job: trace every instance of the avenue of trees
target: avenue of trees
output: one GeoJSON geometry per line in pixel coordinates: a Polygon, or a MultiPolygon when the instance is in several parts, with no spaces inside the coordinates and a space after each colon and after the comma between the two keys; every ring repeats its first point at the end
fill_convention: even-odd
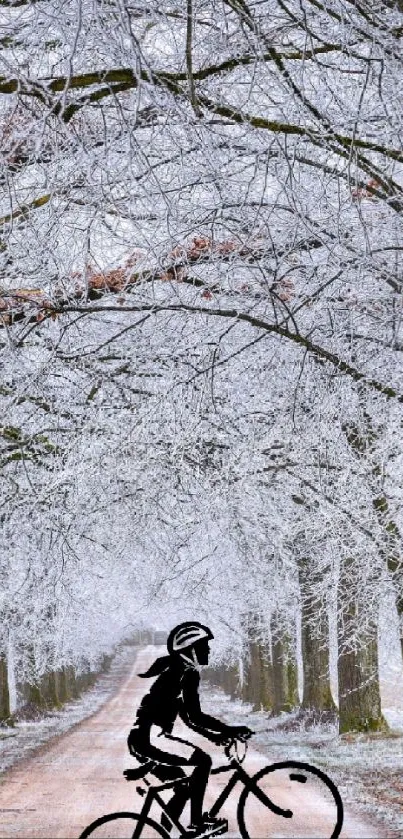
{"type": "Polygon", "coordinates": [[[171,0],[1,0],[0,142],[0,465],[0,718],[10,717],[8,682],[16,680],[21,703],[30,685],[45,702],[61,701],[65,676],[89,671],[139,627],[154,625],[166,630],[173,622],[198,617],[213,626],[217,662],[224,664],[228,689],[275,713],[299,705],[315,714],[339,712],[340,731],[383,729],[378,670],[378,619],[386,602],[403,630],[402,498],[403,338],[402,328],[403,176],[402,40],[403,5],[395,0],[171,0]],[[330,689],[330,657],[337,662],[338,690],[330,689]],[[297,656],[303,669],[302,700],[298,699],[297,656]]]}

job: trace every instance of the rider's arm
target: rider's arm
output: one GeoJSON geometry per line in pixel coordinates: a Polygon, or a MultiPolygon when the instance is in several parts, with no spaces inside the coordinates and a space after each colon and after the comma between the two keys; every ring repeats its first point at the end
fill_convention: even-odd
{"type": "Polygon", "coordinates": [[[188,670],[184,676],[182,684],[182,697],[179,715],[186,725],[205,736],[214,742],[219,742],[225,735],[230,736],[233,731],[232,727],[228,726],[219,720],[206,714],[201,710],[199,694],[198,690],[200,679],[199,673],[195,670],[188,670]]]}

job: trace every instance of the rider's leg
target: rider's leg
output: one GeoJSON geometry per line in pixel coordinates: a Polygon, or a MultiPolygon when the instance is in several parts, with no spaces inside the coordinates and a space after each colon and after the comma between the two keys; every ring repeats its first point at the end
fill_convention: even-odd
{"type": "MultiPolygon", "coordinates": [[[[166,807],[167,811],[175,821],[179,819],[189,797],[189,790],[187,784],[180,784],[174,791],[166,807]]],[[[173,767],[161,764],[153,769],[153,774],[161,781],[168,781],[187,777],[185,772],[179,767],[173,767]]],[[[169,832],[173,825],[164,813],[161,817],[161,825],[169,832]]]]}
{"type": "MultiPolygon", "coordinates": [[[[188,778],[188,784],[182,784],[176,789],[167,806],[168,813],[178,821],[188,799],[190,798],[191,812],[191,824],[201,824],[203,819],[203,805],[204,797],[211,769],[212,762],[210,757],[200,749],[196,748],[191,756],[185,764],[196,767],[188,778]]],[[[179,772],[177,767],[169,767],[165,764],[154,768],[154,774],[161,780],[169,780],[174,777],[179,778],[179,772]]],[[[161,823],[164,828],[169,830],[171,826],[170,821],[166,817],[162,816],[161,823]]],[[[181,775],[185,778],[185,773],[182,771],[181,775]]]]}
{"type": "MultiPolygon", "coordinates": [[[[212,765],[212,761],[209,755],[202,750],[183,738],[174,736],[170,734],[166,734],[158,737],[158,741],[164,744],[164,748],[175,749],[176,754],[183,754],[182,765],[195,767],[188,780],[188,791],[186,798],[190,797],[191,809],[191,824],[199,824],[202,822],[204,797],[212,765]]],[[[175,812],[177,807],[181,807],[180,813],[184,807],[183,798],[183,792],[187,792],[183,787],[176,792],[169,803],[174,806],[175,812]]]]}
{"type": "MultiPolygon", "coordinates": [[[[178,738],[173,738],[164,734],[160,729],[153,726],[148,727],[137,727],[132,728],[129,738],[129,747],[131,754],[141,761],[149,758],[157,763],[152,772],[161,782],[185,778],[186,774],[181,767],[188,765],[195,749],[194,745],[178,738]]],[[[181,784],[174,790],[166,809],[174,819],[179,819],[189,797],[189,789],[188,784],[181,784]]],[[[162,814],[161,823],[165,829],[169,831],[171,824],[168,818],[162,814]]]]}
{"type": "Polygon", "coordinates": [[[134,756],[150,758],[160,764],[153,769],[154,774],[162,780],[168,780],[165,770],[175,767],[175,776],[179,778],[184,774],[181,767],[195,767],[188,780],[188,785],[182,785],[175,790],[168,804],[168,811],[175,819],[179,817],[189,797],[191,802],[191,824],[201,824],[203,815],[203,803],[212,763],[210,756],[203,751],[187,741],[162,732],[158,729],[158,734],[154,734],[157,727],[153,726],[147,730],[132,729],[130,737],[130,744],[131,752],[134,756]],[[170,751],[164,751],[164,747],[170,751]]]}
{"type": "Polygon", "coordinates": [[[191,821],[192,825],[200,824],[203,819],[203,805],[205,793],[211,771],[212,761],[209,755],[197,748],[189,761],[190,765],[196,765],[196,767],[190,776],[188,780],[191,806],[191,821]]]}

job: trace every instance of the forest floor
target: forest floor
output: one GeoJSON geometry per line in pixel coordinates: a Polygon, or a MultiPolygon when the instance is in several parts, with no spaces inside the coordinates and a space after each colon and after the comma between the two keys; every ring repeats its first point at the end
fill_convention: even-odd
{"type": "MultiPolygon", "coordinates": [[[[141,801],[131,784],[124,783],[122,770],[137,763],[127,754],[126,739],[136,708],[146,686],[137,675],[159,652],[158,648],[149,647],[139,652],[137,662],[133,665],[134,650],[122,654],[121,662],[108,673],[110,684],[116,679],[113,697],[106,688],[102,699],[100,689],[94,689],[92,715],[87,716],[91,703],[89,694],[82,700],[85,718],[78,722],[80,714],[77,708],[72,712],[75,717],[70,731],[66,730],[68,713],[66,709],[61,724],[64,729],[55,729],[49,742],[32,752],[23,751],[18,732],[15,737],[9,737],[8,750],[15,744],[16,765],[0,776],[0,836],[38,839],[78,837],[87,823],[108,811],[140,809],[141,801]]],[[[334,777],[346,802],[346,817],[342,835],[346,839],[391,839],[401,835],[390,821],[387,829],[383,813],[365,807],[360,814],[357,809],[361,779],[356,771],[366,748],[372,744],[342,741],[329,731],[305,732],[301,731],[287,732],[263,714],[252,713],[248,705],[232,701],[223,694],[206,686],[203,690],[203,706],[215,715],[249,724],[258,732],[245,760],[244,768],[252,774],[271,760],[296,759],[314,763],[334,777]],[[356,758],[357,747],[361,756],[356,758]]],[[[310,791],[293,786],[291,799],[290,783],[286,780],[275,790],[276,800],[283,807],[291,803],[294,811],[303,813],[305,821],[297,833],[293,821],[270,816],[255,799],[248,799],[247,812],[248,826],[253,837],[309,837],[330,835],[333,825],[329,812],[329,803],[314,789],[310,791]]],[[[238,836],[235,817],[235,801],[230,797],[222,814],[229,818],[231,836],[238,836]]],[[[207,806],[223,784],[225,775],[211,777],[207,806]]],[[[369,766],[378,768],[378,753],[365,755],[369,766]]],[[[222,762],[222,750],[212,749],[215,761],[222,762]]],[[[388,739],[386,752],[396,742],[388,739]]],[[[382,752],[383,745],[376,743],[376,748],[382,752]]]]}

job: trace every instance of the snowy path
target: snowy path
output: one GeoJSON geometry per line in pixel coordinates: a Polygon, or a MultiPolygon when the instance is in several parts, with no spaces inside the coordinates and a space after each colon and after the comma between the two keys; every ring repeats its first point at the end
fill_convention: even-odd
{"type": "MultiPolygon", "coordinates": [[[[92,717],[86,720],[23,764],[18,765],[3,776],[0,788],[0,836],[9,839],[16,837],[20,839],[67,839],[78,836],[87,824],[104,813],[119,810],[138,810],[141,800],[135,791],[135,784],[126,783],[122,777],[122,770],[137,763],[127,753],[126,738],[139,700],[147,684],[136,676],[161,650],[148,646],[139,655],[134,668],[115,696],[111,699],[92,717]]],[[[248,811],[248,826],[253,837],[277,837],[324,837],[328,822],[328,804],[314,790],[308,797],[305,790],[294,783],[291,802],[289,784],[284,780],[276,793],[276,802],[285,807],[290,806],[297,812],[299,795],[306,820],[297,834],[291,822],[271,816],[256,801],[248,811]]],[[[342,835],[346,839],[376,839],[383,836],[376,827],[348,813],[342,835]]],[[[236,790],[222,811],[229,820],[231,836],[238,836],[236,821],[236,790]]],[[[244,766],[251,774],[267,763],[267,758],[251,748],[244,766]]],[[[225,780],[225,774],[211,778],[210,800],[214,799],[225,780]]],[[[221,752],[216,748],[214,757],[221,762],[221,752]]]]}

